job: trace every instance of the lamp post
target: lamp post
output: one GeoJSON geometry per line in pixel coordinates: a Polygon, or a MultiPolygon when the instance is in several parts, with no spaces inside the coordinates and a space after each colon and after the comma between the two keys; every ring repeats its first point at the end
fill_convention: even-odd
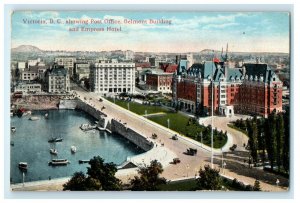
{"type": "Polygon", "coordinates": [[[24,171],[22,175],[23,179],[23,188],[25,185],[25,175],[24,171]]]}
{"type": "Polygon", "coordinates": [[[189,164],[186,165],[187,173],[187,178],[188,176],[189,164]]]}
{"type": "Polygon", "coordinates": [[[169,118],[168,120],[167,118],[167,123],[169,129],[170,122],[169,118]]]}
{"type": "Polygon", "coordinates": [[[203,136],[202,132],[200,132],[201,142],[201,146],[203,149],[203,136]]]}
{"type": "Polygon", "coordinates": [[[129,101],[127,104],[128,110],[130,110],[129,101]]]}

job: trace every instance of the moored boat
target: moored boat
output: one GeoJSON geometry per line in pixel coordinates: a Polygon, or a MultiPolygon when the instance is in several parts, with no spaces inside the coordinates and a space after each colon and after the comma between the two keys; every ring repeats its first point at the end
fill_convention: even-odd
{"type": "Polygon", "coordinates": [[[27,170],[28,168],[28,163],[26,162],[19,162],[18,166],[20,170],[27,170]]]}
{"type": "Polygon", "coordinates": [[[57,149],[50,149],[50,154],[55,155],[59,154],[58,153],[57,149]]]}
{"type": "Polygon", "coordinates": [[[93,126],[89,124],[82,124],[80,127],[81,130],[86,131],[91,130],[96,128],[96,126],[93,126]]]}
{"type": "Polygon", "coordinates": [[[29,120],[34,121],[36,121],[40,119],[39,117],[35,116],[31,116],[29,119],[29,120]]]}
{"type": "Polygon", "coordinates": [[[11,129],[12,132],[15,132],[16,131],[16,127],[14,126],[12,126],[11,129]]]}
{"type": "Polygon", "coordinates": [[[71,152],[74,153],[78,150],[77,149],[75,146],[71,146],[71,152]]]}
{"type": "Polygon", "coordinates": [[[79,160],[78,162],[80,163],[78,164],[89,163],[89,160],[79,160]]]}
{"type": "Polygon", "coordinates": [[[53,159],[49,162],[48,163],[48,164],[53,166],[66,165],[69,163],[71,163],[66,159],[53,159]]]}
{"type": "Polygon", "coordinates": [[[45,115],[45,119],[48,119],[49,118],[49,114],[47,112],[45,115]]]}
{"type": "Polygon", "coordinates": [[[58,142],[62,142],[63,140],[63,138],[54,137],[56,138],[52,138],[48,140],[49,143],[58,142]]]}

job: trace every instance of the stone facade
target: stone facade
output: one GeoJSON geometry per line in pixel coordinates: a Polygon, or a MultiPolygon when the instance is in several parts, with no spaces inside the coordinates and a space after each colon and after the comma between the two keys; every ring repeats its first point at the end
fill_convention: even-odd
{"type": "Polygon", "coordinates": [[[45,74],[45,81],[46,79],[45,86],[46,88],[49,93],[65,93],[70,91],[70,80],[68,70],[63,67],[65,66],[61,66],[57,64],[53,64],[52,68],[47,70],[45,74]]]}

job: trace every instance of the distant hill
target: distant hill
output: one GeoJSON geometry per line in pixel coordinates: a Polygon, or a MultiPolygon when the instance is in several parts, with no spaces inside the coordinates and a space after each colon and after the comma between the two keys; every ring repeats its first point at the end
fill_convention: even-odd
{"type": "Polygon", "coordinates": [[[21,45],[15,48],[12,48],[11,51],[14,52],[34,52],[36,53],[43,52],[42,50],[37,47],[30,45],[21,45]]]}

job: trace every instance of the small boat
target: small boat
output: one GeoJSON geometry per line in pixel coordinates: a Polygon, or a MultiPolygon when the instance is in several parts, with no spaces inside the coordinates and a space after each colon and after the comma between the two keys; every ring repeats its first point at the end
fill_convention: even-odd
{"type": "Polygon", "coordinates": [[[79,164],[88,163],[89,163],[89,160],[79,160],[79,164]]]}
{"type": "Polygon", "coordinates": [[[59,154],[58,153],[57,149],[50,149],[50,154],[55,155],[59,154]]]}
{"type": "Polygon", "coordinates": [[[58,142],[62,142],[63,140],[63,138],[59,138],[55,137],[57,138],[52,138],[48,140],[49,143],[58,142]]]}
{"type": "Polygon", "coordinates": [[[14,126],[12,126],[11,129],[12,132],[15,132],[16,131],[16,127],[14,126]]]}
{"type": "Polygon", "coordinates": [[[49,162],[48,163],[48,164],[53,166],[66,165],[69,163],[71,163],[66,159],[53,159],[49,162]]]}
{"type": "Polygon", "coordinates": [[[72,153],[76,153],[77,149],[75,146],[71,146],[71,151],[72,153]]]}
{"type": "Polygon", "coordinates": [[[20,170],[27,170],[28,169],[28,165],[27,162],[19,162],[18,166],[20,170]]]}
{"type": "Polygon", "coordinates": [[[36,121],[40,119],[40,118],[35,116],[31,116],[29,119],[29,120],[34,121],[36,121]]]}
{"type": "Polygon", "coordinates": [[[12,146],[14,146],[14,141],[11,141],[10,144],[12,146]]]}
{"type": "Polygon", "coordinates": [[[45,115],[45,119],[48,119],[49,118],[49,114],[47,112],[45,115]]]}
{"type": "Polygon", "coordinates": [[[23,116],[31,115],[33,113],[30,111],[25,111],[23,114],[23,116]]]}
{"type": "Polygon", "coordinates": [[[82,124],[80,127],[81,130],[86,131],[91,130],[96,128],[96,126],[93,126],[89,124],[82,124]]]}

